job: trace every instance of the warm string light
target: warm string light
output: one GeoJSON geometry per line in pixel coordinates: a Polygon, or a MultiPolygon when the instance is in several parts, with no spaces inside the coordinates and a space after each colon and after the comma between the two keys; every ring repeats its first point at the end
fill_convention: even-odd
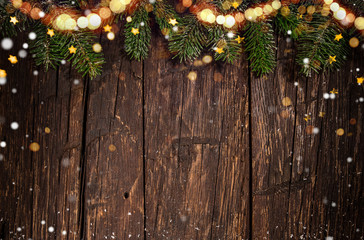
{"type": "MultiPolygon", "coordinates": [[[[46,25],[50,24],[56,29],[60,31],[72,31],[87,28],[90,30],[95,30],[100,28],[108,22],[115,14],[119,14],[129,9],[135,9],[137,4],[136,0],[111,0],[107,6],[103,6],[92,10],[86,10],[84,14],[80,14],[67,9],[57,9],[58,14],[51,13],[46,14],[39,8],[21,0],[12,0],[12,5],[23,13],[28,15],[34,19],[41,19],[46,25]]],[[[196,15],[197,19],[207,24],[215,24],[222,25],[227,28],[241,29],[246,21],[254,21],[263,20],[268,17],[276,15],[279,10],[283,16],[288,16],[290,12],[287,1],[283,1],[275,0],[248,8],[244,12],[236,11],[225,14],[221,13],[213,4],[205,2],[201,2],[197,5],[192,5],[192,0],[181,0],[181,4],[186,8],[190,8],[190,12],[196,15]]],[[[364,31],[364,18],[356,16],[344,8],[337,2],[333,0],[324,0],[323,5],[320,9],[322,15],[327,16],[332,12],[333,17],[340,22],[343,26],[353,25],[360,31],[364,31]]],[[[301,16],[307,12],[306,20],[312,19],[312,14],[317,11],[315,6],[310,6],[306,7],[302,5],[298,10],[301,16]]],[[[223,8],[227,10],[233,6],[236,10],[241,3],[241,1],[235,1],[233,2],[227,1],[223,8]]],[[[292,3],[298,3],[299,1],[291,0],[292,3]]],[[[109,39],[114,39],[111,35],[109,39]]]]}
{"type": "MultiPolygon", "coordinates": [[[[242,12],[233,11],[233,13],[222,14],[217,10],[213,4],[209,4],[205,2],[200,3],[197,5],[192,5],[190,8],[190,12],[196,15],[197,19],[207,24],[215,24],[222,25],[227,28],[234,28],[241,29],[245,20],[250,21],[264,20],[266,18],[270,16],[275,16],[279,10],[283,16],[287,16],[290,14],[290,10],[286,2],[283,3],[278,0],[274,0],[263,5],[261,4],[251,7],[242,12]]],[[[320,9],[322,16],[328,16],[332,12],[333,17],[337,20],[339,20],[342,25],[346,26],[354,24],[354,26],[360,31],[364,30],[364,17],[357,17],[352,13],[340,6],[340,4],[332,0],[325,0],[323,5],[320,9]]],[[[299,9],[300,17],[305,14],[309,15],[304,19],[308,20],[312,19],[312,15],[319,10],[314,6],[310,6],[306,7],[302,5],[299,9]]],[[[233,6],[229,1],[229,4],[225,10],[227,10],[233,6]]],[[[185,0],[182,0],[182,4],[188,5],[185,0]]],[[[297,3],[300,1],[290,1],[293,3],[297,3]]]]}
{"type": "MultiPolygon", "coordinates": [[[[47,14],[43,12],[39,7],[33,6],[28,2],[24,2],[21,0],[12,0],[12,4],[15,8],[19,9],[22,13],[28,15],[33,19],[37,20],[40,19],[46,25],[51,25],[51,27],[59,31],[76,31],[82,29],[88,28],[90,30],[96,30],[109,23],[113,20],[114,15],[122,12],[126,10],[131,3],[131,0],[111,0],[108,5],[109,6],[104,6],[90,10],[86,10],[83,15],[73,10],[62,8],[54,8],[47,14]]],[[[109,39],[113,39],[114,37],[111,33],[109,39]]],[[[137,0],[132,3],[136,4],[138,0],[137,0]]]]}

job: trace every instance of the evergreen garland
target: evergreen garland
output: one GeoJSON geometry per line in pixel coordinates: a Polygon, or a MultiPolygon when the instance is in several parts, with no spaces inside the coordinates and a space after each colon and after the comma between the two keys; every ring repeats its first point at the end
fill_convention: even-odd
{"type": "MultiPolygon", "coordinates": [[[[127,8],[125,13],[116,14],[103,24],[110,23],[114,20],[125,19],[125,14],[129,19],[125,24],[124,31],[125,39],[123,48],[132,59],[142,60],[147,57],[151,41],[150,12],[154,15],[155,21],[168,42],[168,47],[171,53],[181,61],[191,61],[198,57],[206,47],[213,52],[215,60],[220,60],[232,63],[238,58],[242,52],[246,52],[252,70],[259,76],[271,72],[276,65],[274,33],[273,28],[278,33],[297,41],[298,45],[297,63],[302,67],[302,73],[309,75],[313,72],[318,72],[322,69],[332,69],[340,67],[347,57],[349,52],[349,40],[354,36],[362,40],[362,35],[354,28],[344,29],[337,20],[333,19],[332,13],[328,16],[322,16],[319,11],[309,15],[300,13],[299,6],[306,7],[317,4],[315,0],[307,0],[301,1],[297,4],[288,4],[284,5],[290,14],[283,13],[280,9],[267,19],[263,17],[253,21],[246,21],[244,26],[240,25],[230,28],[215,23],[209,24],[197,19],[198,5],[211,7],[212,11],[222,14],[233,14],[244,11],[253,6],[258,6],[268,2],[264,0],[236,1],[228,3],[224,0],[215,0],[211,2],[199,1],[190,14],[177,14],[173,6],[164,1],[151,1],[152,4],[143,1],[133,0],[134,7],[127,8]],[[339,40],[337,36],[343,36],[339,40]]],[[[57,67],[64,60],[69,60],[76,69],[84,75],[87,74],[92,78],[101,73],[104,60],[102,53],[93,51],[92,45],[94,44],[95,35],[91,30],[68,31],[63,32],[54,29],[55,35],[51,37],[47,32],[52,26],[46,25],[40,20],[33,20],[12,5],[12,1],[0,0],[0,31],[3,37],[12,37],[18,32],[29,28],[36,33],[37,38],[29,42],[31,52],[37,65],[43,65],[46,70],[57,67]],[[16,17],[19,23],[15,25],[9,21],[9,17],[16,17]],[[77,50],[73,53],[69,52],[71,47],[77,50]]],[[[80,11],[88,7],[88,2],[84,0],[56,0],[51,3],[46,1],[32,2],[46,12],[56,8],[80,11]]],[[[351,7],[353,13],[359,16],[364,12],[364,0],[342,0],[343,6],[351,7]]],[[[102,2],[99,6],[107,6],[109,5],[102,2]]]]}
{"type": "Polygon", "coordinates": [[[275,43],[273,34],[272,25],[268,22],[251,22],[246,26],[244,34],[246,43],[245,44],[245,50],[248,54],[248,58],[251,62],[251,66],[253,71],[257,73],[257,75],[262,75],[271,72],[276,65],[275,48],[276,50],[275,43]]]}
{"type": "Polygon", "coordinates": [[[312,21],[308,23],[306,29],[299,38],[298,46],[297,63],[302,66],[302,71],[306,76],[311,74],[312,70],[317,73],[323,68],[327,68],[330,69],[337,68],[344,62],[347,56],[349,48],[347,41],[343,35],[344,39],[340,39],[339,41],[335,40],[336,35],[338,35],[343,32],[339,25],[335,23],[331,18],[322,16],[318,14],[314,14],[312,21]]]}
{"type": "Polygon", "coordinates": [[[132,17],[132,21],[126,23],[125,30],[125,50],[129,56],[133,59],[142,60],[148,55],[151,36],[151,30],[149,25],[149,21],[148,12],[143,8],[141,8],[136,11],[132,17]]]}
{"type": "Polygon", "coordinates": [[[196,21],[194,17],[190,16],[186,16],[180,24],[177,32],[173,34],[169,37],[169,49],[175,56],[173,57],[179,57],[180,61],[193,60],[200,55],[204,47],[206,46],[207,42],[206,30],[204,26],[200,22],[196,21]]]}

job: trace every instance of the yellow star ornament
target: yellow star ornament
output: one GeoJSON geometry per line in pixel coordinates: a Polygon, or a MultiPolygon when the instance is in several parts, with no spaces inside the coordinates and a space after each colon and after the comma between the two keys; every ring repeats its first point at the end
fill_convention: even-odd
{"type": "Polygon", "coordinates": [[[12,64],[16,64],[18,61],[16,56],[11,55],[10,54],[8,59],[12,64]]]}
{"type": "Polygon", "coordinates": [[[334,62],[336,62],[336,56],[329,56],[329,63],[332,64],[334,62]]]}
{"type": "Polygon", "coordinates": [[[107,25],[103,27],[105,32],[111,32],[112,28],[110,25],[107,25]]]}
{"type": "Polygon", "coordinates": [[[239,45],[243,40],[244,42],[245,37],[241,37],[239,36],[234,40],[238,42],[239,45]]]}
{"type": "Polygon", "coordinates": [[[2,69],[0,69],[0,78],[5,78],[7,75],[6,71],[2,69]]]}
{"type": "Polygon", "coordinates": [[[363,83],[364,79],[364,77],[359,77],[358,79],[357,77],[357,82],[359,85],[363,83]]]}
{"type": "Polygon", "coordinates": [[[53,37],[55,34],[53,29],[48,29],[47,34],[48,35],[51,37],[53,37]]]}
{"type": "Polygon", "coordinates": [[[224,52],[223,48],[218,48],[218,47],[214,50],[219,54],[220,54],[224,52]]]}
{"type": "Polygon", "coordinates": [[[78,48],[76,48],[72,45],[69,49],[68,47],[70,54],[75,54],[77,49],[78,48]]]}
{"type": "Polygon", "coordinates": [[[169,21],[169,25],[170,24],[174,26],[178,23],[176,20],[177,19],[170,19],[169,21]]]}
{"type": "Polygon", "coordinates": [[[10,22],[14,24],[15,25],[17,25],[15,24],[19,22],[15,16],[14,17],[10,17],[10,22]]]}
{"type": "Polygon", "coordinates": [[[307,122],[312,119],[311,118],[309,115],[305,114],[304,120],[307,122]]]}
{"type": "Polygon", "coordinates": [[[338,94],[338,90],[334,88],[332,88],[334,89],[329,92],[332,94],[338,94]]]}
{"type": "Polygon", "coordinates": [[[236,10],[240,4],[238,2],[234,1],[232,4],[232,5],[236,10]]]}
{"type": "Polygon", "coordinates": [[[340,41],[343,37],[341,33],[337,35],[335,35],[335,39],[333,40],[340,41]]]}
{"type": "Polygon", "coordinates": [[[139,34],[139,29],[137,28],[132,28],[131,32],[135,35],[139,34]]]}

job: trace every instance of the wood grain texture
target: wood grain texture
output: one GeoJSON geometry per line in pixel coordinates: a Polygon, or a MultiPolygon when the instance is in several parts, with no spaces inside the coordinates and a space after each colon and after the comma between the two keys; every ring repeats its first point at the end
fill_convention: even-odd
{"type": "MultiPolygon", "coordinates": [[[[15,65],[8,74],[9,84],[5,86],[17,88],[17,93],[6,97],[3,102],[10,103],[6,109],[5,116],[9,116],[6,122],[6,128],[2,128],[4,136],[11,136],[8,141],[9,154],[3,162],[2,173],[11,173],[8,178],[1,178],[4,182],[1,186],[13,187],[11,191],[1,192],[2,203],[1,207],[2,217],[5,210],[5,224],[2,222],[2,237],[6,239],[30,238],[37,239],[61,239],[61,232],[65,230],[70,233],[67,239],[77,239],[80,226],[78,221],[80,214],[79,204],[80,190],[80,180],[79,175],[83,114],[83,90],[82,83],[77,86],[73,86],[69,79],[80,77],[72,72],[69,64],[61,66],[59,70],[45,73],[35,68],[29,58],[19,60],[19,65],[15,65]],[[31,152],[28,147],[33,142],[39,143],[41,149],[37,152],[31,152]],[[20,127],[16,131],[9,129],[9,125],[13,121],[18,122],[20,127]],[[53,227],[55,232],[48,231],[48,227],[53,227]],[[38,71],[40,75],[33,75],[34,70],[38,71]],[[46,133],[45,128],[49,128],[50,132],[46,133]]],[[[7,89],[7,93],[11,94],[11,89],[7,89]]]]}
{"type": "Polygon", "coordinates": [[[84,220],[84,231],[80,237],[84,239],[136,239],[144,237],[144,228],[143,143],[142,94],[142,80],[143,72],[141,63],[131,62],[114,49],[115,45],[121,45],[121,36],[117,36],[116,42],[111,42],[104,36],[102,40],[107,63],[104,67],[104,72],[102,76],[88,82],[87,117],[86,123],[85,149],[83,167],[84,186],[85,190],[83,202],[85,211],[84,220]]]}
{"type": "Polygon", "coordinates": [[[161,49],[165,48],[161,39],[155,39],[154,45],[159,47],[151,49],[151,55],[145,64],[145,73],[154,73],[145,76],[145,113],[146,191],[147,237],[154,239],[224,239],[229,238],[240,239],[249,237],[249,163],[248,138],[249,134],[247,105],[248,101],[247,90],[247,65],[240,65],[217,68],[210,64],[206,66],[196,67],[189,65],[174,65],[168,60],[159,57],[161,49]],[[197,80],[190,80],[187,76],[192,71],[197,73],[197,80]]]}
{"type": "MultiPolygon", "coordinates": [[[[259,78],[252,73],[245,57],[232,65],[215,62],[196,67],[193,63],[179,63],[171,58],[164,39],[154,30],[149,58],[142,62],[130,61],[120,50],[123,42],[120,31],[114,41],[109,41],[103,34],[99,39],[106,57],[103,75],[93,80],[82,78],[72,70],[69,63],[47,73],[32,74],[36,69],[29,57],[13,66],[6,60],[10,52],[0,50],[0,68],[8,71],[8,83],[0,88],[0,116],[5,117],[5,124],[0,118],[0,141],[6,141],[7,146],[0,149],[3,158],[0,162],[0,239],[154,239],[273,239],[325,239],[328,235],[338,239],[363,239],[364,224],[363,167],[363,103],[358,100],[364,95],[363,87],[356,84],[356,77],[363,75],[364,66],[363,49],[358,49],[352,53],[351,59],[341,71],[302,77],[294,60],[295,44],[276,37],[278,65],[272,74],[259,78]],[[324,99],[323,94],[338,88],[335,99],[324,99]],[[32,141],[40,144],[39,152],[31,152],[28,147],[32,141]],[[15,120],[20,126],[18,130],[12,130],[9,124],[15,120]],[[192,70],[198,77],[194,81],[187,77],[192,70]],[[344,128],[344,136],[336,135],[337,128],[344,128]],[[11,93],[13,87],[17,89],[17,94],[11,93]],[[54,227],[54,232],[49,231],[48,227],[54,227]],[[346,162],[349,156],[353,162],[346,162]]],[[[26,38],[21,35],[13,50],[17,51],[26,38]]]]}

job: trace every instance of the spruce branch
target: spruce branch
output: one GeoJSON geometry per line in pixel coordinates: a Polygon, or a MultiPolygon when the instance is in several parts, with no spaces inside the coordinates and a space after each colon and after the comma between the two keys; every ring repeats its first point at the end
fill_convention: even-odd
{"type": "Polygon", "coordinates": [[[95,37],[92,33],[80,31],[76,32],[73,32],[61,38],[57,42],[59,49],[62,49],[61,55],[63,55],[65,59],[72,61],[72,65],[78,72],[83,73],[84,77],[87,73],[91,79],[102,73],[102,64],[105,62],[102,53],[98,53],[94,52],[92,47],[95,37]],[[72,46],[77,49],[75,53],[71,54],[69,49],[72,46]]]}
{"type": "Polygon", "coordinates": [[[245,50],[248,54],[248,60],[250,60],[252,69],[255,72],[260,76],[267,73],[271,72],[276,65],[275,50],[276,48],[271,24],[268,22],[251,22],[247,24],[244,30],[245,44],[245,50]]]}
{"type": "Polygon", "coordinates": [[[214,56],[215,60],[222,60],[231,63],[235,61],[238,58],[241,51],[241,45],[239,42],[243,40],[236,41],[238,40],[231,38],[227,37],[229,33],[224,29],[220,26],[215,27],[217,28],[209,28],[208,31],[209,40],[209,44],[213,50],[217,48],[222,48],[223,52],[219,53],[215,51],[215,52],[214,56]]]}
{"type": "Polygon", "coordinates": [[[288,31],[291,31],[291,35],[290,33],[289,36],[294,39],[297,39],[302,32],[300,28],[300,24],[302,23],[302,16],[300,16],[295,5],[290,5],[290,14],[287,16],[283,16],[280,11],[276,16],[273,21],[273,25],[274,25],[277,32],[284,35],[287,35],[288,31]]]}
{"type": "Polygon", "coordinates": [[[297,63],[302,66],[302,71],[305,75],[309,75],[313,71],[318,73],[323,68],[329,68],[327,69],[338,68],[345,60],[348,53],[348,43],[344,38],[338,41],[334,38],[341,33],[343,29],[333,20],[329,17],[325,17],[318,14],[314,14],[312,21],[308,23],[308,28],[301,34],[298,45],[297,63]],[[331,57],[335,57],[335,60],[330,60],[331,57]]]}
{"type": "Polygon", "coordinates": [[[30,47],[30,51],[33,55],[36,65],[44,65],[45,71],[48,71],[49,67],[55,68],[60,62],[64,57],[59,46],[59,42],[66,42],[65,40],[61,40],[64,38],[68,40],[68,38],[61,35],[62,34],[57,34],[52,37],[47,34],[47,27],[38,22],[35,26],[33,31],[36,33],[36,39],[29,42],[30,47]]]}
{"type": "Polygon", "coordinates": [[[154,5],[153,13],[154,13],[156,21],[162,31],[165,31],[165,29],[168,29],[169,35],[170,36],[174,33],[173,29],[172,31],[173,25],[169,23],[170,19],[176,19],[177,23],[177,27],[182,20],[181,19],[172,6],[168,4],[167,5],[165,1],[157,1],[154,5]]]}
{"type": "Polygon", "coordinates": [[[177,57],[181,60],[179,61],[193,60],[201,54],[202,49],[206,46],[207,42],[206,29],[202,25],[202,24],[195,20],[194,16],[186,16],[183,20],[179,25],[178,31],[173,34],[169,39],[169,49],[171,53],[175,54],[174,58],[177,57]]]}
{"type": "Polygon", "coordinates": [[[28,22],[32,22],[32,20],[28,18],[18,10],[13,7],[10,1],[2,0],[0,0],[0,30],[2,37],[11,37],[16,35],[18,30],[23,30],[27,27],[29,26],[28,22]],[[10,17],[14,17],[15,16],[19,22],[15,25],[14,24],[10,22],[10,17]]]}
{"type": "Polygon", "coordinates": [[[142,7],[136,11],[132,17],[132,21],[127,23],[125,27],[125,49],[126,53],[134,59],[138,60],[142,60],[147,57],[149,50],[150,41],[151,37],[151,30],[149,25],[149,21],[148,12],[142,7]]]}

